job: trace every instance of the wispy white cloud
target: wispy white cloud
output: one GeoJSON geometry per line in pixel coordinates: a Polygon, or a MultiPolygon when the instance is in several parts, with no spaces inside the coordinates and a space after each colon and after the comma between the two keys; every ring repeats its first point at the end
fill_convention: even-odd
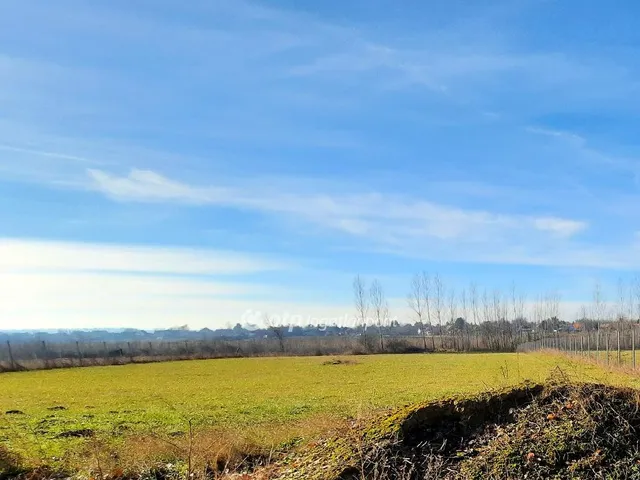
{"type": "Polygon", "coordinates": [[[254,211],[277,217],[291,217],[322,228],[360,238],[373,244],[408,249],[407,253],[417,253],[421,242],[431,246],[439,245],[438,250],[447,245],[466,246],[469,250],[466,255],[460,252],[461,257],[471,259],[490,248],[521,245],[523,258],[530,254],[529,246],[541,243],[547,246],[556,241],[566,241],[588,228],[588,222],[551,216],[540,216],[505,214],[479,210],[458,208],[420,199],[376,193],[328,194],[305,190],[304,184],[299,185],[297,191],[280,191],[275,188],[256,187],[259,183],[213,186],[195,186],[169,179],[155,172],[134,170],[129,175],[122,177],[102,171],[93,170],[89,172],[91,188],[119,201],[156,202],[174,202],[186,204],[207,205],[254,211]]]}
{"type": "Polygon", "coordinates": [[[0,272],[0,289],[8,298],[27,297],[41,300],[43,291],[49,295],[58,297],[65,307],[81,306],[82,302],[93,297],[105,298],[142,302],[151,297],[157,296],[169,299],[177,297],[209,298],[246,297],[257,298],[275,294],[280,290],[276,287],[246,282],[227,282],[157,275],[137,275],[121,273],[87,273],[82,271],[92,266],[88,264],[82,269],[69,271],[68,266],[62,271],[58,270],[24,271],[18,273],[0,272]]]}
{"type": "Polygon", "coordinates": [[[587,228],[587,222],[551,217],[538,217],[534,219],[534,223],[537,229],[549,232],[560,237],[571,237],[587,228]]]}
{"type": "Polygon", "coordinates": [[[0,144],[0,150],[11,152],[22,153],[57,159],[66,160],[70,160],[83,163],[94,163],[93,161],[86,158],[54,152],[17,147],[16,146],[0,144]]]}
{"type": "Polygon", "coordinates": [[[587,142],[584,137],[571,132],[568,132],[560,130],[556,130],[547,128],[529,126],[524,129],[529,133],[534,134],[541,135],[564,140],[573,144],[579,147],[584,147],[587,142]]]}
{"type": "Polygon", "coordinates": [[[175,201],[185,203],[203,204],[208,203],[224,203],[226,196],[230,193],[229,189],[219,188],[199,188],[173,181],[152,171],[146,170],[133,169],[127,177],[117,177],[101,170],[91,169],[87,173],[93,181],[92,187],[117,200],[156,201],[175,201]]]}
{"type": "Polygon", "coordinates": [[[159,246],[144,246],[47,241],[27,239],[0,238],[0,269],[6,272],[37,271],[51,270],[155,273],[205,275],[239,275],[292,268],[292,263],[268,259],[254,255],[228,251],[219,251],[200,248],[187,248],[159,246]]]}
{"type": "Polygon", "coordinates": [[[571,149],[576,153],[569,158],[582,163],[587,162],[602,167],[606,167],[610,169],[627,171],[633,174],[637,182],[640,175],[640,160],[637,158],[631,158],[606,152],[593,147],[590,143],[588,138],[570,131],[532,126],[524,128],[529,133],[535,135],[543,136],[560,143],[571,149]]]}

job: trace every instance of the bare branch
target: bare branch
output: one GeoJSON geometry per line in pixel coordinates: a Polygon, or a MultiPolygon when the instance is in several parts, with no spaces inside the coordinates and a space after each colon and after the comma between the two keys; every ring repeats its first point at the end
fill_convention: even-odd
{"type": "Polygon", "coordinates": [[[363,335],[365,334],[367,326],[367,319],[370,306],[370,302],[366,290],[365,284],[361,277],[357,274],[353,282],[354,299],[357,315],[357,321],[359,321],[363,331],[363,335]]]}

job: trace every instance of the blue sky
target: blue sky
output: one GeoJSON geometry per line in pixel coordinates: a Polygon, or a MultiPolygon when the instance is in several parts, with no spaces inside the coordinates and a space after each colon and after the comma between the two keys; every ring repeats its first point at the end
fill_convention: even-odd
{"type": "Polygon", "coordinates": [[[356,273],[381,280],[400,317],[411,274],[423,270],[440,273],[449,287],[460,289],[472,281],[490,290],[515,283],[532,298],[549,289],[561,292],[567,316],[589,299],[596,280],[612,290],[618,278],[631,278],[640,266],[638,132],[640,107],[638,6],[633,2],[605,3],[551,0],[451,2],[334,1],[154,0],[79,1],[2,0],[0,20],[0,288],[0,327],[138,326],[144,328],[184,324],[213,327],[240,321],[245,310],[336,317],[351,312],[351,280],[356,273]]]}

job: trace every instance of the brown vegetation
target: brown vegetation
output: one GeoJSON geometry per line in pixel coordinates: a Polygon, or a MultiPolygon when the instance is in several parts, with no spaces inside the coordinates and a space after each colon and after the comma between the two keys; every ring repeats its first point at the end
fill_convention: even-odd
{"type": "Polygon", "coordinates": [[[424,340],[421,336],[405,337],[385,337],[381,343],[377,332],[360,336],[310,337],[290,337],[247,340],[221,340],[189,342],[164,342],[157,344],[130,342],[126,349],[104,343],[71,345],[56,345],[55,350],[41,351],[41,343],[21,345],[13,348],[13,360],[0,360],[0,372],[21,371],[92,366],[118,365],[186,360],[251,357],[286,356],[324,356],[390,353],[461,352],[514,351],[520,340],[512,335],[496,337],[489,332],[472,335],[468,332],[459,332],[454,335],[431,336],[429,341],[428,348],[424,350],[424,340]]]}

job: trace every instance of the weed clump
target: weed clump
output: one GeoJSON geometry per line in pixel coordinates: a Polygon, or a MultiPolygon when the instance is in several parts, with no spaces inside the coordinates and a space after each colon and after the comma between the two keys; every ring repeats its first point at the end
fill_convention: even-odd
{"type": "Polygon", "coordinates": [[[544,385],[524,385],[517,388],[470,398],[457,398],[395,410],[366,426],[358,425],[349,433],[315,445],[310,450],[290,459],[280,479],[307,478],[334,480],[369,479],[375,480],[472,479],[604,479],[640,479],[640,399],[637,390],[594,384],[549,384],[544,385]]]}
{"type": "Polygon", "coordinates": [[[11,452],[1,445],[0,446],[0,480],[8,479],[16,476],[25,471],[23,467],[21,459],[14,453],[11,452]]]}
{"type": "Polygon", "coordinates": [[[637,391],[596,384],[562,385],[546,389],[534,402],[517,412],[514,422],[503,425],[488,426],[483,434],[477,438],[472,446],[462,453],[463,460],[459,463],[459,478],[496,479],[596,478],[619,479],[640,478],[640,445],[638,439],[640,424],[639,398],[637,391]]]}

